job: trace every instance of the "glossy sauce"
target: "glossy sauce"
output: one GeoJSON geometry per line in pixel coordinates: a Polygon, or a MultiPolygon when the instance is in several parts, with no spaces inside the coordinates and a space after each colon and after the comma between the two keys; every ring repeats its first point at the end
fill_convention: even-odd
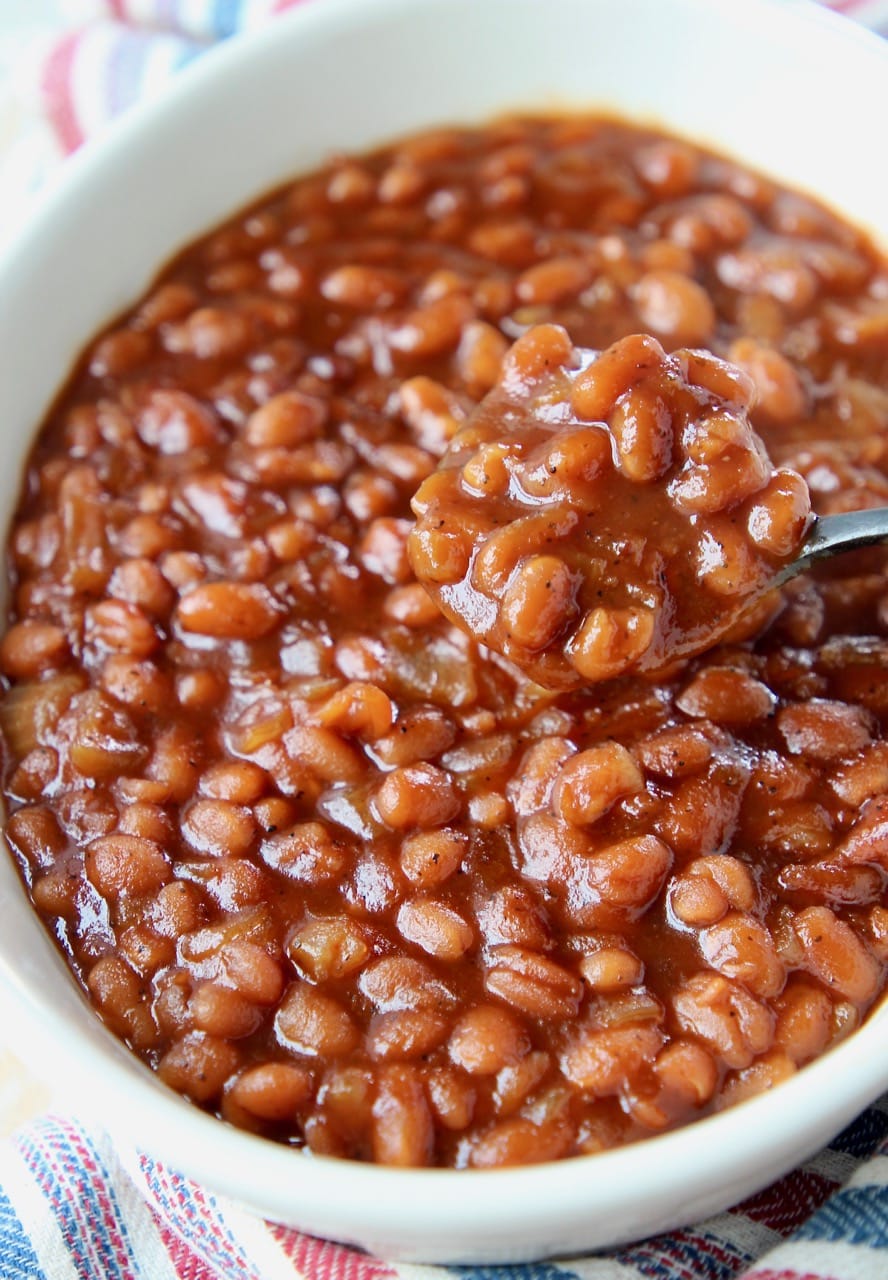
{"type": "Polygon", "coordinates": [[[311,1151],[390,1164],[483,1167],[570,1156],[638,1140],[773,1086],[853,1030],[881,996],[888,960],[885,552],[871,551],[791,584],[758,634],[734,639],[656,679],[634,674],[572,691],[548,691],[443,617],[410,568],[411,501],[502,373],[512,343],[537,324],[562,326],[574,347],[598,351],[641,331],[671,352],[703,347],[745,369],[757,392],[748,417],[776,464],[804,477],[820,514],[888,501],[888,278],[883,260],[859,234],[807,200],[688,144],[607,120],[513,120],[419,136],[303,177],[186,250],[134,309],[91,345],[35,443],[10,539],[11,606],[0,655],[8,837],[33,902],[105,1022],[173,1088],[234,1124],[311,1151]]]}

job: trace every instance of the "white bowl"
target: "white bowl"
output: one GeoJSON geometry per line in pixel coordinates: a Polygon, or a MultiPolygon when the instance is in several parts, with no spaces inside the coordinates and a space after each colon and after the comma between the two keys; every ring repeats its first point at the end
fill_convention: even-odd
{"type": "MultiPolygon", "coordinates": [[[[361,148],[436,122],[479,122],[507,110],[576,106],[608,109],[677,130],[817,195],[888,240],[883,167],[874,162],[870,135],[888,116],[888,53],[875,38],[793,0],[330,0],[323,0],[209,55],[158,103],[135,111],[103,141],[74,160],[0,267],[0,517],[9,520],[29,439],[88,337],[138,296],[172,253],[246,202],[337,150],[361,148]]],[[[28,904],[10,860],[0,860],[0,974],[21,1032],[21,1053],[125,1144],[144,1147],[207,1185],[276,1220],[397,1259],[502,1263],[599,1249],[701,1218],[758,1189],[815,1151],[888,1085],[888,1005],[884,1003],[859,1032],[778,1089],[686,1128],[616,1152],[536,1167],[491,1172],[397,1171],[299,1154],[221,1124],[171,1093],[97,1022],[28,904]]]]}

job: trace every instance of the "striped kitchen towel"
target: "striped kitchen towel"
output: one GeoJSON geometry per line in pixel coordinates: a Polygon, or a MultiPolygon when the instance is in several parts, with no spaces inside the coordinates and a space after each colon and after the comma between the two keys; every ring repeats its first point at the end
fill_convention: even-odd
{"type": "Polygon", "coordinates": [[[109,1140],[67,1119],[50,1117],[31,1124],[0,1152],[0,1274],[7,1280],[389,1280],[660,1280],[885,1280],[888,1275],[888,1097],[864,1113],[812,1160],[747,1201],[694,1227],[655,1237],[605,1255],[513,1266],[438,1267],[394,1264],[254,1218],[142,1153],[125,1166],[109,1140]]]}

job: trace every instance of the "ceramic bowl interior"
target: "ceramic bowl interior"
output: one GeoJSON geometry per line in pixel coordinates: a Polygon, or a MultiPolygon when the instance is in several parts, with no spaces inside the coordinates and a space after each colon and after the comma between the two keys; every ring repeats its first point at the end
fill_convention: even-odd
{"type": "MultiPolygon", "coordinates": [[[[333,150],[359,150],[431,124],[483,121],[514,110],[597,109],[663,125],[817,195],[888,242],[883,166],[872,163],[871,130],[888,116],[888,55],[876,39],[796,0],[453,0],[323,0],[209,55],[159,102],[136,110],[100,144],[74,160],[0,265],[0,519],[8,524],[25,454],[34,430],[87,339],[141,293],[172,253],[261,193],[320,162],[333,150]]],[[[76,1108],[98,1119],[124,1144],[143,1147],[238,1202],[277,1220],[395,1258],[429,1261],[508,1262],[601,1248],[701,1218],[760,1188],[818,1148],[888,1085],[888,1007],[884,1003],[859,1032],[778,1090],[682,1130],[612,1153],[549,1165],[497,1172],[397,1171],[307,1156],[234,1130],[186,1103],[157,1082],[95,1019],[28,905],[12,863],[0,858],[0,972],[9,1018],[20,1033],[20,1050],[76,1108]]]]}

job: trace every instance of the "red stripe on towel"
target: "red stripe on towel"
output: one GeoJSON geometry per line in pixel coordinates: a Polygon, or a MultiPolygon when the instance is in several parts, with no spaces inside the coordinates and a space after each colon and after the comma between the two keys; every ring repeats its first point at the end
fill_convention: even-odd
{"type": "Polygon", "coordinates": [[[45,66],[41,82],[41,88],[46,104],[47,115],[64,150],[69,153],[75,151],[86,139],[76,115],[73,98],[73,72],[77,54],[84,32],[75,31],[63,37],[52,51],[45,66]]]}

